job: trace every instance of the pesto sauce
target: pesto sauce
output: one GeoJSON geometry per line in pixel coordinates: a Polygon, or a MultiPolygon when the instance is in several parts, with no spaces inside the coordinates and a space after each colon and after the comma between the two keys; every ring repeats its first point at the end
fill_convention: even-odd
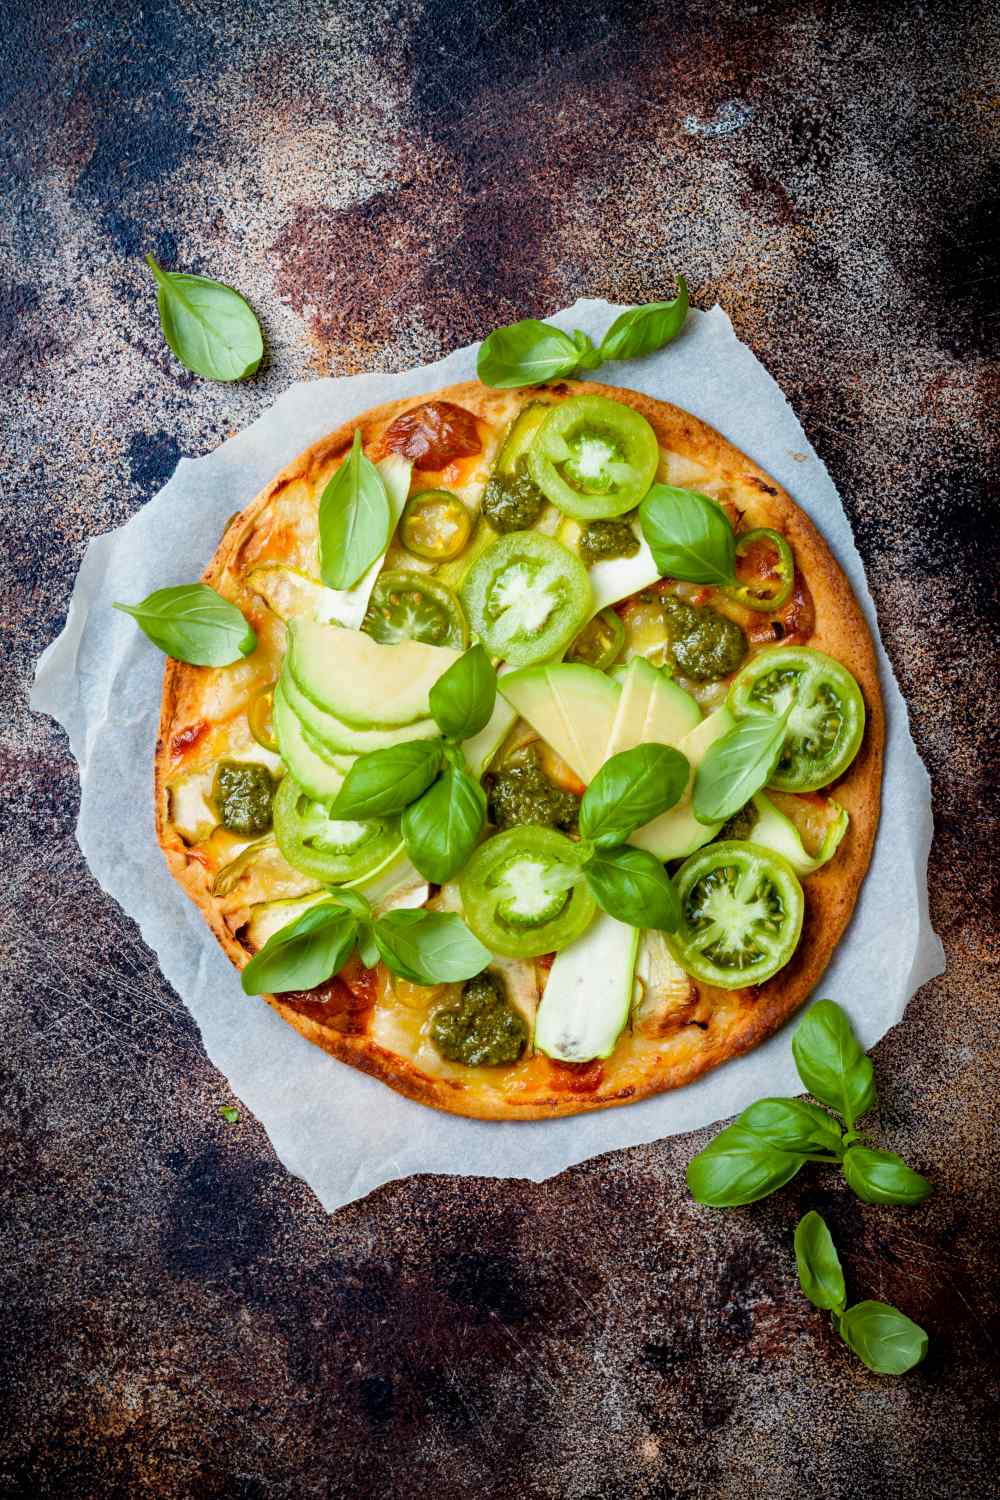
{"type": "Polygon", "coordinates": [[[272,827],[272,804],[276,788],[274,780],[267,766],[254,762],[221,761],[217,767],[213,785],[213,798],[222,824],[232,832],[245,835],[262,834],[272,827]]]}
{"type": "Polygon", "coordinates": [[[517,461],[513,475],[494,474],[487,483],[482,500],[482,515],[493,529],[503,534],[515,531],[531,529],[538,521],[547,503],[544,495],[527,473],[524,457],[517,461]]]}
{"type": "Polygon", "coordinates": [[[430,1035],[435,1047],[448,1060],[471,1066],[494,1066],[516,1062],[527,1041],[527,1026],[522,1016],[509,1002],[503,980],[497,975],[487,970],[465,982],[459,999],[436,1010],[431,1022],[430,1035]]]}
{"type": "Polygon", "coordinates": [[[532,750],[524,758],[507,766],[487,780],[487,805],[490,822],[500,831],[519,825],[532,825],[566,830],[577,821],[580,799],[573,793],[555,786],[543,773],[532,750]]]}
{"type": "Polygon", "coordinates": [[[600,560],[634,556],[640,551],[640,544],[629,522],[625,518],[593,520],[587,523],[583,530],[578,546],[581,559],[588,567],[600,560]]]}
{"type": "Polygon", "coordinates": [[[702,682],[717,680],[730,674],[738,668],[747,654],[747,642],[743,631],[737,623],[707,606],[697,607],[668,595],[663,602],[673,657],[680,672],[692,680],[702,682]]]}

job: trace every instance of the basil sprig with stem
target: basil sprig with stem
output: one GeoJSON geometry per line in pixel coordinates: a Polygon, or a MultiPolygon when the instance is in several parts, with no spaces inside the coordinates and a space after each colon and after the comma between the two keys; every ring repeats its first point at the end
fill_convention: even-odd
{"type": "Polygon", "coordinates": [[[839,1257],[827,1225],[819,1213],[811,1211],[800,1220],[795,1232],[794,1243],[797,1272],[803,1292],[816,1307],[830,1312],[833,1325],[848,1347],[875,1373],[899,1375],[913,1368],[924,1359],[928,1346],[928,1337],[925,1331],[892,1305],[867,1299],[848,1308],[845,1280],[839,1257]]]}
{"type": "Polygon", "coordinates": [[[786,1184],[807,1161],[839,1167],[850,1186],[861,1200],[872,1203],[916,1204],[932,1192],[932,1185],[895,1154],[861,1145],[855,1122],[872,1108],[876,1099],[872,1064],[859,1046],[844,1010],[829,999],[813,1005],[797,1027],[792,1040],[793,1056],[801,1078],[819,1104],[799,1099],[771,1098],[756,1101],[688,1163],[687,1185],[698,1202],[715,1207],[729,1207],[755,1202],[786,1184]],[[844,1125],[826,1110],[836,1110],[843,1118],[844,1125]]]}
{"type": "Polygon", "coordinates": [[[329,899],[316,904],[271,936],[241,972],[243,992],[253,995],[315,989],[343,968],[356,948],[364,965],[372,968],[380,957],[393,973],[421,985],[459,982],[480,973],[492,956],[456,914],[397,909],[374,918],[368,901],[356,891],[332,890],[329,899]]]}
{"type": "Polygon", "coordinates": [[[596,348],[590,336],[577,329],[570,335],[551,324],[529,318],[494,331],[481,344],[477,359],[477,373],[482,383],[495,388],[509,388],[541,384],[599,368],[604,362],[638,358],[656,351],[674,339],[682,328],[690,305],[685,277],[677,276],[678,295],[670,301],[660,301],[628,309],[617,317],[596,348]]]}
{"type": "Polygon", "coordinates": [[[150,253],[145,258],[156,280],[158,308],[162,330],[168,346],[186,368],[206,378],[223,382],[243,380],[256,372],[263,356],[263,340],[258,320],[246,300],[231,287],[202,276],[163,270],[150,253]]]}
{"type": "Polygon", "coordinates": [[[255,649],[257,639],[254,631],[238,608],[206,584],[196,583],[157,589],[138,604],[114,603],[114,608],[133,617],[150,640],[168,655],[179,661],[200,666],[225,666],[240,660],[255,649]]]}
{"type": "Polygon", "coordinates": [[[748,714],[712,744],[701,762],[696,775],[692,806],[695,818],[701,823],[710,825],[725,822],[739,812],[769,780],[780,757],[785,738],[790,707],[783,715],[763,714],[748,714]]]}
{"type": "Polygon", "coordinates": [[[708,497],[696,492],[654,482],[639,506],[640,522],[645,539],[662,574],[683,581],[729,587],[736,582],[736,546],[733,528],[721,507],[708,497]]]}
{"type": "Polygon", "coordinates": [[[387,546],[392,524],[392,510],[384,483],[375,465],[363,454],[360,429],[355,429],[351,450],[325,486],[319,503],[319,541],[320,571],[323,582],[333,589],[346,590],[354,587],[387,546]]]}

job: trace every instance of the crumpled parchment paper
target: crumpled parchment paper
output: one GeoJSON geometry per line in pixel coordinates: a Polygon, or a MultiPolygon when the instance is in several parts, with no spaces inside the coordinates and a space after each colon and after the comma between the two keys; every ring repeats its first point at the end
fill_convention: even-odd
{"type": "MultiPolygon", "coordinates": [[[[790,1028],[691,1086],[626,1108],[553,1121],[496,1124],[454,1118],[410,1102],[310,1045],[261,1001],[244,997],[235,972],[189,900],[168,876],[153,829],[152,766],[164,660],[129,618],[111,609],[112,600],[137,601],[155,588],[200,577],[228,518],[300,451],[343,421],[379,403],[475,376],[475,346],[405,374],[322,379],[293,386],[252,426],[200,460],[182,459],[168,485],[125,526],[90,542],[75,586],[65,628],[40,659],[30,705],[55,717],[66,729],[80,768],[82,799],[76,836],[98,881],[136,921],[166,975],[197,1019],[208,1055],[264,1125],[279,1157],[332,1210],[399,1176],[425,1172],[543,1179],[593,1155],[688,1131],[733,1114],[760,1095],[801,1093],[790,1052],[790,1028]]],[[[905,706],[886,655],[878,645],[888,724],[883,812],[874,859],[850,927],[821,983],[821,992],[845,1005],[866,1048],[899,1020],[913,991],[943,969],[943,953],[928,917],[926,866],[932,831],[929,779],[912,743],[905,706]]],[[[597,377],[673,401],[711,423],[779,480],[812,516],[843,566],[878,638],[873,605],[841,500],[780,390],[717,306],[710,313],[692,312],[682,337],[662,352],[639,362],[604,367],[597,377]]],[[[621,309],[601,301],[581,301],[550,320],[598,336],[621,309]]]]}

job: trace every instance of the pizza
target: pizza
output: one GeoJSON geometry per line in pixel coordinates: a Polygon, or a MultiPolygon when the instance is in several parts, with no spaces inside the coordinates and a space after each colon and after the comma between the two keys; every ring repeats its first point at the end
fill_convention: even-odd
{"type": "Polygon", "coordinates": [[[500,391],[472,381],[370,410],[310,447],[229,522],[202,579],[252,626],[253,650],[222,666],[167,660],[155,770],[156,832],[169,867],[237,968],[272,985],[260,998],[311,1042],[416,1101],[458,1114],[494,1120],[541,1119],[623,1104],[687,1083],[769,1037],[812,993],[848,923],[872,853],[879,811],[885,721],[871,633],[843,572],[808,514],[763,470],[693,414],[632,390],[572,380],[500,391]]]}

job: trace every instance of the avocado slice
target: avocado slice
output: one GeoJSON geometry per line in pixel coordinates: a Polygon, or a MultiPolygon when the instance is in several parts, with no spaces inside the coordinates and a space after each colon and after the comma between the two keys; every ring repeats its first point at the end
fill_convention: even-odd
{"type": "Polygon", "coordinates": [[[653,742],[676,747],[685,736],[701,722],[701,710],[692,696],[644,659],[637,657],[629,662],[622,676],[622,691],[606,754],[610,756],[645,743],[653,742]]]}
{"type": "Polygon", "coordinates": [[[330,751],[322,755],[307,742],[302,724],[288,705],[279,682],[274,691],[272,709],[272,723],[281,754],[293,778],[308,796],[320,802],[328,802],[336,796],[340,789],[351,760],[343,757],[339,764],[330,751]]]}
{"type": "Polygon", "coordinates": [[[393,729],[375,730],[359,730],[319,708],[301,692],[288,670],[287,662],[280,679],[281,689],[287,703],[301,722],[308,736],[319,743],[316,745],[338,757],[354,756],[416,739],[437,737],[441,731],[431,718],[422,719],[412,724],[393,729]]]}
{"type": "Polygon", "coordinates": [[[556,956],[541,999],[535,1020],[534,1046],[549,1057],[566,1062],[580,1062],[609,1056],[630,1015],[640,931],[600,911],[588,930],[556,956]]]}
{"type": "Polygon", "coordinates": [[[381,645],[365,633],[300,619],[290,622],[287,668],[301,693],[321,709],[357,729],[396,729],[430,717],[428,697],[430,689],[462,653],[447,648],[410,640],[381,645]]]}
{"type": "Polygon", "coordinates": [[[735,720],[727,708],[721,707],[703,720],[677,743],[676,748],[686,756],[691,766],[691,773],[685,793],[677,804],[633,834],[630,842],[653,853],[662,861],[685,858],[713,838],[723,824],[704,825],[695,819],[692,807],[692,794],[696,772],[710,745],[734,726],[735,720]]]}
{"type": "Polygon", "coordinates": [[[580,663],[550,663],[526,667],[500,677],[499,692],[570,767],[583,782],[589,783],[604,762],[621,691],[620,685],[602,672],[580,663]]]}

